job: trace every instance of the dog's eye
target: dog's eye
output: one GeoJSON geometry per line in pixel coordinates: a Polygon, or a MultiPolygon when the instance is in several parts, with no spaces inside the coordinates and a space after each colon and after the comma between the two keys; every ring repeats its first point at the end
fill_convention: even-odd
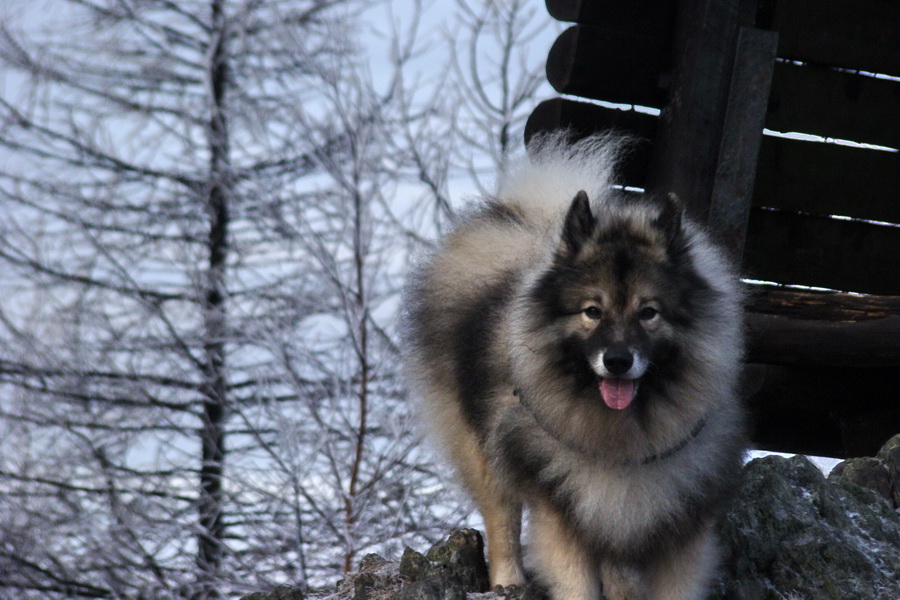
{"type": "Polygon", "coordinates": [[[592,305],[583,309],[583,313],[590,319],[597,320],[601,318],[602,313],[601,309],[596,306],[592,305]]]}
{"type": "Polygon", "coordinates": [[[651,306],[645,306],[639,311],[638,316],[639,320],[648,321],[652,320],[660,313],[657,309],[651,306]]]}

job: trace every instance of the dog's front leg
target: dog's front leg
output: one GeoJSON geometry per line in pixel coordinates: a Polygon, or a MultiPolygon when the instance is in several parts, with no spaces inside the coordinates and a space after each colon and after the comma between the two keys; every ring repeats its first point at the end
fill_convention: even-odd
{"type": "Polygon", "coordinates": [[[488,559],[491,585],[509,586],[523,584],[525,579],[522,563],[520,539],[521,523],[521,504],[501,496],[495,496],[489,499],[483,498],[479,504],[484,519],[488,546],[488,559]]]}
{"type": "Polygon", "coordinates": [[[553,600],[600,600],[600,586],[598,566],[557,511],[544,502],[538,502],[533,506],[532,517],[532,544],[537,565],[541,577],[548,586],[553,600]]]}
{"type": "Polygon", "coordinates": [[[601,569],[602,588],[605,600],[650,600],[649,590],[643,570],[637,566],[609,561],[603,561],[601,569]]]}
{"type": "Polygon", "coordinates": [[[714,575],[718,565],[717,552],[717,539],[712,527],[709,525],[684,546],[675,548],[653,563],[649,572],[652,584],[654,600],[701,600],[707,597],[710,582],[714,575]]]}

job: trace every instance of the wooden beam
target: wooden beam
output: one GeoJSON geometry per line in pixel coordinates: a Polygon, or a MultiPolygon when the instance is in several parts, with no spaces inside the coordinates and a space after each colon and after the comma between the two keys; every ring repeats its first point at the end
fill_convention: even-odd
{"type": "Polygon", "coordinates": [[[779,56],[787,59],[891,75],[900,76],[900,3],[889,0],[784,0],[763,2],[757,18],[757,26],[780,32],[779,56]]]}
{"type": "Polygon", "coordinates": [[[740,262],[743,252],[761,141],[778,38],[778,34],[749,27],[740,28],[730,86],[709,211],[709,229],[726,248],[734,261],[740,262]]]}
{"type": "Polygon", "coordinates": [[[754,286],[747,305],[748,361],[771,364],[861,368],[892,367],[900,371],[900,296],[862,296],[850,294],[810,292],[754,286]]]}
{"type": "Polygon", "coordinates": [[[670,40],[662,36],[650,36],[603,27],[577,25],[567,29],[556,40],[550,50],[546,66],[547,79],[557,92],[616,103],[623,103],[658,108],[662,106],[666,97],[665,83],[671,69],[670,40]]]}
{"type": "Polygon", "coordinates": [[[766,122],[767,128],[780,132],[797,132],[896,148],[900,148],[900,81],[876,78],[814,65],[799,65],[781,62],[776,64],[772,84],[771,101],[766,122]]]}
{"type": "Polygon", "coordinates": [[[837,290],[886,295],[900,295],[900,272],[896,261],[900,253],[900,228],[855,221],[847,221],[786,211],[752,208],[749,222],[744,268],[749,278],[765,281],[821,287],[837,290]]]}
{"type": "Polygon", "coordinates": [[[827,321],[802,320],[773,315],[763,315],[751,313],[746,316],[749,340],[748,355],[752,361],[772,364],[795,365],[825,365],[835,367],[869,367],[892,366],[900,371],[900,346],[897,342],[900,337],[900,316],[896,315],[879,320],[844,323],[827,321]]]}
{"type": "MultiPolygon", "coordinates": [[[[767,285],[751,284],[748,289],[747,310],[754,313],[769,315],[778,315],[796,319],[853,323],[863,321],[878,320],[893,316],[900,316],[900,296],[885,296],[867,295],[833,292],[808,291],[767,285]]],[[[900,348],[900,336],[896,341],[896,345],[900,348]]]]}
{"type": "Polygon", "coordinates": [[[765,136],[762,142],[754,191],[754,205],[786,209],[822,215],[839,215],[884,222],[900,223],[900,152],[889,152],[831,144],[765,136]]]}
{"type": "Polygon", "coordinates": [[[560,21],[602,26],[620,30],[659,36],[671,36],[674,28],[677,0],[631,0],[627,1],[567,0],[545,0],[549,15],[560,21]]]}
{"type": "Polygon", "coordinates": [[[683,200],[690,215],[701,223],[708,223],[711,197],[715,179],[740,16],[740,0],[683,0],[679,5],[674,38],[675,71],[668,102],[660,116],[660,126],[649,176],[649,191],[660,195],[674,192],[683,200]]]}

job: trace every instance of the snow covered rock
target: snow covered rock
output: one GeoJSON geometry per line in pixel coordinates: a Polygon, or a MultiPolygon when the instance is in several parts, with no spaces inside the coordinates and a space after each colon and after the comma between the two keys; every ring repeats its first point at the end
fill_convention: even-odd
{"type": "Polygon", "coordinates": [[[887,465],[880,459],[876,457],[859,457],[845,460],[837,465],[828,476],[831,481],[841,480],[861,486],[876,492],[887,500],[892,501],[892,486],[890,474],[887,465]]]}
{"type": "Polygon", "coordinates": [[[745,470],[745,479],[734,505],[724,521],[722,532],[726,550],[723,560],[723,579],[714,597],[718,600],[781,600],[786,597],[795,600],[895,600],[900,597],[900,515],[883,495],[838,476],[829,482],[816,466],[804,457],[785,458],[770,456],[749,462],[745,470]]]}
{"type": "Polygon", "coordinates": [[[895,508],[900,509],[900,433],[890,439],[881,449],[876,457],[883,461],[888,470],[892,484],[892,498],[895,508]]]}

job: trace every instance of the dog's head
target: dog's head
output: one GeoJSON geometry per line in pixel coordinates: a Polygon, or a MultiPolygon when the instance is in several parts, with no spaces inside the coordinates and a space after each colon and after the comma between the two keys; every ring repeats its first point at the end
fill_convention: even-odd
{"type": "Polygon", "coordinates": [[[695,322],[703,318],[715,292],[692,265],[681,203],[673,196],[654,201],[622,200],[595,215],[585,192],[578,192],[567,211],[553,261],[527,292],[530,309],[529,330],[543,341],[545,355],[554,357],[552,366],[585,396],[602,397],[603,403],[612,410],[624,410],[636,405],[635,400],[649,395],[676,376],[686,338],[695,322]]]}

